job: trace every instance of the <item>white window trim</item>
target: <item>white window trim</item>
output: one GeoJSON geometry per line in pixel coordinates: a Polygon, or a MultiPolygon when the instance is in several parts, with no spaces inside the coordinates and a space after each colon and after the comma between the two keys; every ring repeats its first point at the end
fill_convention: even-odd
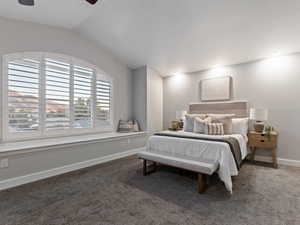
{"type": "MultiPolygon", "coordinates": [[[[24,52],[20,53],[16,53],[5,55],[3,57],[2,93],[2,138],[3,142],[41,139],[65,136],[69,136],[99,133],[104,132],[113,132],[115,128],[113,115],[114,109],[114,95],[113,97],[114,89],[113,78],[102,70],[91,64],[82,60],[69,56],[61,54],[44,52],[24,52]],[[46,57],[64,61],[70,63],[73,71],[73,64],[88,67],[94,70],[93,79],[95,81],[100,77],[102,79],[111,83],[110,102],[110,117],[109,121],[98,121],[98,124],[104,124],[95,128],[96,120],[92,119],[93,128],[73,128],[62,130],[47,131],[44,129],[45,123],[44,117],[45,115],[45,69],[44,71],[46,57]],[[31,58],[35,58],[41,62],[40,75],[40,88],[39,92],[40,110],[40,117],[39,130],[31,132],[18,132],[10,133],[8,125],[8,70],[7,66],[9,61],[16,59],[22,59],[27,56],[31,58]]],[[[95,88],[92,88],[92,95],[93,102],[92,111],[92,115],[94,115],[95,109],[95,99],[96,95],[95,88]]],[[[70,91],[72,95],[74,85],[72,82],[70,85],[70,91]]],[[[70,97],[70,106],[72,108],[73,102],[70,97]]],[[[70,119],[72,119],[71,109],[70,119]]],[[[73,76],[72,71],[70,76],[73,76]]],[[[95,87],[95,82],[93,84],[95,87]]]]}

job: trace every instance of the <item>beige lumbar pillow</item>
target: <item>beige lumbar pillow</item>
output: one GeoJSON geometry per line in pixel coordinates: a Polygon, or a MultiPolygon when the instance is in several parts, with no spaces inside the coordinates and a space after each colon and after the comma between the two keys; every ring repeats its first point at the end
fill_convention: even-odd
{"type": "Polygon", "coordinates": [[[205,128],[205,134],[212,135],[224,135],[224,127],[222,123],[206,123],[205,128]]]}
{"type": "Polygon", "coordinates": [[[212,122],[215,123],[222,123],[223,125],[224,130],[224,134],[232,134],[232,118],[236,117],[235,116],[235,114],[208,114],[208,116],[212,118],[212,122]]]}
{"type": "Polygon", "coordinates": [[[212,122],[212,118],[210,117],[205,118],[203,119],[199,117],[195,117],[194,120],[194,127],[193,132],[198,133],[205,133],[205,127],[207,123],[211,123],[212,122]]]}

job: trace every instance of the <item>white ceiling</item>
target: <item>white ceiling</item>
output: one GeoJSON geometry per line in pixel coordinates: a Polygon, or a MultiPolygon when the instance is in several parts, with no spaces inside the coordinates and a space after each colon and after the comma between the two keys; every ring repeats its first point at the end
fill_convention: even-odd
{"type": "Polygon", "coordinates": [[[87,5],[84,0],[36,0],[37,6],[33,8],[22,7],[16,4],[17,0],[1,0],[0,16],[72,28],[109,49],[114,54],[133,68],[147,64],[165,75],[169,75],[175,72],[190,72],[209,68],[218,65],[226,65],[240,63],[270,56],[276,52],[283,54],[300,51],[300,0],[294,0],[211,0],[106,0],[94,6],[87,5]]]}

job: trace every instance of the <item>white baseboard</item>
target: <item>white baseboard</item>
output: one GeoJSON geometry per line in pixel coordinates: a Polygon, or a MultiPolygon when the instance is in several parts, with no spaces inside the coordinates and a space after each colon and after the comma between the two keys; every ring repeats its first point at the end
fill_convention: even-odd
{"type": "Polygon", "coordinates": [[[2,181],[0,181],[0,191],[25,184],[33,182],[58,175],[66,173],[95,165],[118,159],[132,155],[136,154],[136,153],[144,150],[146,148],[138,148],[131,150],[127,151],[106,156],[90,160],[72,164],[61,167],[35,173],[19,177],[9,179],[2,181]]]}
{"type": "MultiPolygon", "coordinates": [[[[298,167],[300,167],[300,161],[298,160],[293,160],[281,158],[278,158],[278,164],[283,165],[298,167]]],[[[272,158],[271,157],[263,156],[257,156],[256,154],[255,159],[257,161],[268,162],[272,162],[272,158]]]]}

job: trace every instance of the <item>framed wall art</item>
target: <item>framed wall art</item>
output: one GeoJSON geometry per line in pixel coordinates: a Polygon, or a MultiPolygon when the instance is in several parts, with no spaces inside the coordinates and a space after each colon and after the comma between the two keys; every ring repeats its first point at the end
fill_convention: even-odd
{"type": "Polygon", "coordinates": [[[232,78],[231,76],[226,76],[222,77],[218,77],[200,80],[200,100],[203,101],[222,101],[231,100],[232,78]]]}

